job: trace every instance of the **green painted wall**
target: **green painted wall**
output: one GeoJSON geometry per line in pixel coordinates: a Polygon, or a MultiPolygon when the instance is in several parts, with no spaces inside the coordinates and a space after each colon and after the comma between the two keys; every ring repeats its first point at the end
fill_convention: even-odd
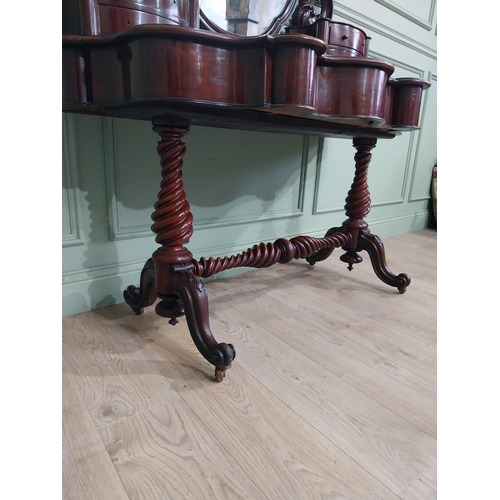
{"type": "MultiPolygon", "coordinates": [[[[300,136],[193,127],[186,139],[187,153],[184,159],[184,183],[195,221],[195,232],[188,246],[196,257],[228,255],[239,252],[257,243],[303,234],[322,237],[326,230],[344,220],[344,199],[352,181],[354,150],[350,140],[307,138],[300,136]]],[[[122,292],[130,284],[137,285],[142,266],[157,246],[150,230],[150,217],[159,187],[160,169],[155,149],[157,137],[147,122],[65,114],[63,120],[63,316],[122,302],[122,292]]],[[[436,163],[436,99],[437,93],[435,1],[358,0],[353,11],[352,2],[335,2],[335,19],[361,27],[372,37],[371,56],[392,62],[396,67],[395,76],[415,76],[430,80],[433,86],[426,92],[422,108],[421,129],[388,141],[379,141],[374,153],[369,175],[372,209],[367,219],[373,232],[385,237],[427,227],[430,207],[429,192],[432,166],[436,163]]]]}

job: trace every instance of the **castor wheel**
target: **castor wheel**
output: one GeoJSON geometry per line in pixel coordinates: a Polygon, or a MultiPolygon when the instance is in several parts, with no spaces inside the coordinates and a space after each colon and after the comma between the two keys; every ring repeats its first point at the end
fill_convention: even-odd
{"type": "Polygon", "coordinates": [[[218,382],[222,382],[226,375],[226,370],[218,369],[220,368],[215,368],[215,380],[218,382]]]}

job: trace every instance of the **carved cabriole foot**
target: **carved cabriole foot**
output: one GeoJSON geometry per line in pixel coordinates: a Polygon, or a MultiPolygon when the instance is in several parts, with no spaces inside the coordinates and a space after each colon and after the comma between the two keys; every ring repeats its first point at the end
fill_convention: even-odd
{"type": "Polygon", "coordinates": [[[141,273],[140,282],[140,286],[138,287],[131,285],[123,292],[123,295],[126,303],[131,306],[132,309],[138,316],[144,312],[144,308],[153,304],[157,297],[154,285],[154,263],[152,259],[148,259],[141,273]]]}
{"type": "Polygon", "coordinates": [[[370,233],[369,231],[360,233],[358,240],[358,251],[365,250],[368,252],[374,270],[378,278],[385,283],[391,286],[396,287],[401,294],[405,293],[406,289],[411,284],[411,278],[406,274],[402,273],[398,275],[393,274],[388,268],[386,262],[385,251],[383,243],[379,237],[370,233]]]}
{"type": "Polygon", "coordinates": [[[213,336],[209,324],[208,298],[206,292],[205,286],[201,280],[194,272],[194,265],[191,263],[186,265],[178,265],[173,267],[173,272],[171,278],[171,291],[175,294],[179,296],[185,309],[186,318],[192,338],[196,346],[205,359],[215,366],[215,378],[219,383],[224,378],[226,370],[230,368],[231,364],[235,357],[235,350],[232,344],[218,343],[213,336]]]}

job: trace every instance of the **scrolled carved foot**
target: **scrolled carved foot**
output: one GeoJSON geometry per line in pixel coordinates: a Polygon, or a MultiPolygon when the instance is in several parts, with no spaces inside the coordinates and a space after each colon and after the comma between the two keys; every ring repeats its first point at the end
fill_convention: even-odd
{"type": "Polygon", "coordinates": [[[366,250],[370,257],[372,265],[376,275],[385,283],[391,286],[396,287],[401,294],[405,293],[406,289],[411,284],[411,279],[407,274],[403,273],[396,275],[390,271],[387,265],[385,254],[385,249],[383,243],[378,236],[368,233],[362,233],[359,238],[357,251],[366,250]]]}
{"type": "Polygon", "coordinates": [[[184,306],[186,319],[188,324],[191,336],[196,346],[205,359],[215,366],[215,379],[219,382],[223,380],[226,370],[230,368],[236,354],[234,346],[226,343],[218,343],[211,332],[208,315],[208,299],[205,287],[202,281],[194,272],[194,266],[190,264],[186,266],[179,266],[172,275],[172,292],[176,294],[181,300],[184,306]]]}
{"type": "Polygon", "coordinates": [[[397,276],[398,282],[399,280],[399,285],[396,285],[400,294],[404,294],[406,292],[406,288],[410,285],[411,281],[411,279],[407,274],[403,273],[402,273],[397,276]]]}
{"type": "Polygon", "coordinates": [[[141,273],[140,280],[140,286],[138,287],[131,285],[123,292],[124,299],[127,304],[131,306],[132,309],[138,316],[144,312],[144,308],[153,304],[157,297],[154,285],[154,263],[152,259],[148,259],[141,273]]]}
{"type": "Polygon", "coordinates": [[[234,346],[232,344],[220,343],[212,352],[213,356],[213,360],[212,362],[215,366],[215,378],[217,382],[221,382],[225,378],[226,370],[230,368],[231,364],[234,359],[236,354],[234,346]]]}

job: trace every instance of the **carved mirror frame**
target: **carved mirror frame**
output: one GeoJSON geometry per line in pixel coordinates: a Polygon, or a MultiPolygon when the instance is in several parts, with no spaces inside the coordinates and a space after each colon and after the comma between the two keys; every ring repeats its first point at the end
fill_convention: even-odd
{"type": "MultiPolygon", "coordinates": [[[[321,6],[321,11],[318,15],[315,13],[313,4],[306,0],[287,0],[283,9],[273,20],[265,31],[260,35],[274,35],[278,33],[286,22],[293,17],[296,18],[299,25],[310,24],[314,22],[317,18],[324,18],[331,19],[333,12],[333,0],[320,0],[321,6]]],[[[224,29],[210,19],[203,11],[201,5],[199,9],[200,17],[200,23],[202,27],[211,31],[230,35],[241,36],[246,36],[232,33],[224,29]]]]}

